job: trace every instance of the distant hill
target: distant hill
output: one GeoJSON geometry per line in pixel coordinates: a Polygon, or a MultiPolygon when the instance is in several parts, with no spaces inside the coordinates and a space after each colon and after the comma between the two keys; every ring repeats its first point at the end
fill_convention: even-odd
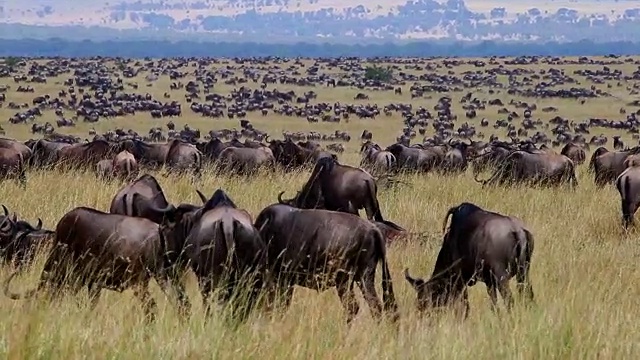
{"type": "Polygon", "coordinates": [[[525,2],[498,0],[447,0],[366,0],[159,0],[82,1],[74,0],[22,0],[0,2],[0,37],[16,39],[28,37],[93,38],[109,39],[122,38],[228,40],[239,40],[263,42],[298,41],[358,42],[364,40],[394,41],[415,40],[572,41],[587,39],[597,42],[612,41],[640,41],[640,0],[569,0],[525,2]]]}

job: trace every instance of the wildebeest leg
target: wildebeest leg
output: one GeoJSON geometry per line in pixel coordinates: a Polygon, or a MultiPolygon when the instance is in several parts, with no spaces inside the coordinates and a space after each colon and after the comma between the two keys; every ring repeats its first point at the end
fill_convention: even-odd
{"type": "Polygon", "coordinates": [[[134,294],[142,303],[145,315],[145,321],[151,322],[155,320],[156,310],[157,312],[157,306],[149,291],[149,280],[147,279],[140,283],[135,285],[134,290],[134,294]]]}
{"type": "Polygon", "coordinates": [[[180,276],[175,276],[171,281],[163,276],[156,277],[156,281],[166,295],[171,287],[176,296],[177,309],[183,320],[189,317],[191,305],[190,304],[183,281],[180,280],[180,276]]]}
{"type": "Polygon", "coordinates": [[[199,285],[201,293],[203,300],[203,306],[205,310],[205,315],[208,319],[211,313],[211,297],[213,290],[217,284],[217,282],[209,277],[199,277],[199,285]]]}
{"type": "MultiPolygon", "coordinates": [[[[365,300],[369,306],[372,314],[376,319],[380,319],[382,310],[382,306],[380,301],[377,295],[375,287],[375,271],[371,270],[369,267],[358,282],[358,284],[362,292],[363,296],[365,300]]],[[[374,262],[374,270],[376,264],[374,262]]]]}
{"type": "Polygon", "coordinates": [[[509,278],[505,275],[507,274],[502,274],[498,279],[498,288],[507,308],[507,310],[511,310],[513,303],[513,299],[511,291],[509,287],[509,278]]]}
{"type": "Polygon", "coordinates": [[[88,285],[88,291],[90,304],[90,308],[91,310],[95,309],[95,308],[100,297],[101,288],[100,287],[96,282],[90,282],[88,285]]]}
{"type": "Polygon", "coordinates": [[[495,279],[494,280],[492,276],[492,280],[489,281],[486,285],[487,292],[491,301],[491,307],[492,311],[496,312],[498,311],[497,304],[497,285],[495,279]]]}
{"type": "Polygon", "coordinates": [[[629,200],[624,200],[623,198],[621,206],[623,217],[623,224],[625,228],[627,228],[632,225],[633,225],[634,221],[634,215],[637,210],[638,204],[634,203],[629,200]]]}
{"type": "Polygon", "coordinates": [[[336,275],[336,286],[339,297],[347,314],[347,324],[351,323],[359,311],[359,305],[353,291],[353,282],[347,274],[341,273],[336,275]]]}

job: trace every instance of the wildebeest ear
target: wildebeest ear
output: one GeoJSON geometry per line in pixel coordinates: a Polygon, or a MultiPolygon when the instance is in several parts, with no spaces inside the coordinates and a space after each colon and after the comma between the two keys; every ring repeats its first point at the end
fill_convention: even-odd
{"type": "Polygon", "coordinates": [[[404,275],[405,273],[405,279],[416,289],[417,289],[424,286],[425,285],[425,281],[421,279],[417,278],[413,278],[409,275],[409,271],[408,268],[405,268],[404,275]]]}

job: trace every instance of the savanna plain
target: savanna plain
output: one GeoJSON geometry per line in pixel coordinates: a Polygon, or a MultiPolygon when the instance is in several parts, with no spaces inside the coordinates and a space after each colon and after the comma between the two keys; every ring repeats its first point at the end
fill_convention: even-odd
{"type": "MultiPolygon", "coordinates": [[[[613,185],[597,188],[587,170],[587,163],[577,166],[578,188],[481,187],[469,170],[462,175],[402,174],[396,186],[379,188],[378,195],[384,217],[404,227],[411,235],[388,246],[388,258],[401,315],[398,328],[386,321],[376,323],[357,290],[361,311],[350,327],[345,324],[343,310],[334,289],[321,293],[296,287],[292,305],[286,312],[268,316],[256,311],[238,327],[229,327],[216,312],[206,321],[194,275],[187,274],[188,292],[193,308],[189,320],[181,321],[173,305],[154,283],[151,290],[160,310],[155,322],[146,324],[140,304],[130,290],[120,293],[104,290],[96,308],[90,310],[86,291],[51,303],[38,298],[16,302],[0,295],[0,354],[7,359],[196,359],[203,358],[226,359],[474,359],[633,358],[640,353],[640,298],[639,235],[635,230],[625,231],[621,225],[620,198],[613,185]],[[425,279],[431,274],[442,239],[442,224],[446,210],[464,201],[523,220],[535,237],[531,276],[536,298],[534,307],[518,304],[509,312],[492,313],[484,283],[470,288],[471,313],[464,322],[449,311],[419,318],[415,310],[415,292],[403,278],[404,267],[425,279]]],[[[445,63],[446,59],[390,59],[376,64],[393,68],[390,90],[351,86],[328,87],[324,82],[302,86],[290,83],[268,83],[266,89],[295,92],[298,97],[311,89],[318,95],[308,103],[372,105],[411,104],[414,111],[421,106],[431,111],[443,95],[451,97],[456,129],[466,122],[488,138],[493,134],[509,141],[505,128],[494,129],[493,123],[508,116],[497,111],[504,107],[521,115],[512,121],[519,129],[523,110],[510,104],[511,100],[537,104],[531,118],[546,123],[556,115],[577,123],[593,118],[621,119],[639,109],[628,104],[639,97],[634,90],[639,81],[631,78],[638,67],[637,58],[591,58],[591,63],[569,58],[525,64],[507,64],[507,57],[493,60],[485,59],[457,59],[457,64],[445,63]],[[594,98],[525,97],[509,89],[530,89],[547,80],[547,89],[594,86],[603,93],[594,98]],[[500,99],[505,106],[484,106],[473,119],[466,118],[460,99],[469,92],[481,101],[500,99]],[[574,83],[531,78],[531,74],[517,69],[549,72],[550,68],[560,69],[574,83]],[[450,81],[444,92],[428,91],[412,98],[410,88],[415,82],[430,86],[430,81],[450,81]],[[604,66],[621,72],[618,78],[598,80],[573,72],[577,70],[602,70],[604,66]],[[463,80],[467,71],[496,78],[493,84],[463,80]],[[357,93],[367,94],[369,99],[354,100],[357,93]],[[539,109],[553,106],[558,111],[545,113],[539,109]],[[486,128],[479,125],[483,117],[490,121],[486,128]],[[485,61],[483,68],[473,65],[476,60],[485,61]]],[[[58,220],[73,207],[86,206],[108,211],[112,197],[125,183],[97,179],[93,171],[28,170],[26,190],[13,181],[0,182],[0,202],[33,224],[40,217],[46,228],[54,229],[58,220]]],[[[175,81],[165,71],[152,81],[145,76],[174,60],[140,59],[127,64],[141,70],[133,77],[124,79],[124,92],[147,94],[162,102],[176,100],[182,104],[182,116],[155,119],[147,111],[88,123],[79,118],[75,127],[56,127],[56,132],[92,139],[91,128],[99,134],[118,128],[131,129],[145,136],[152,126],[163,127],[171,119],[179,130],[186,124],[203,132],[240,127],[238,119],[204,117],[191,111],[183,89],[170,90],[171,82],[195,80],[193,60],[178,70],[188,75],[175,81]]],[[[154,172],[171,203],[199,203],[196,188],[209,195],[217,188],[223,188],[237,204],[255,216],[284,190],[291,196],[306,180],[310,172],[265,172],[249,177],[224,175],[207,166],[200,181],[193,182],[191,177],[154,172]]],[[[306,118],[253,111],[242,117],[274,138],[282,138],[282,131],[348,132],[352,137],[338,157],[341,164],[360,165],[360,135],[366,128],[383,148],[394,143],[404,127],[401,112],[361,119],[353,115],[347,121],[310,123],[306,118]]],[[[0,122],[8,137],[23,141],[43,136],[31,133],[32,123],[56,122],[57,117],[50,108],[26,123],[12,124],[7,120],[17,112],[6,105],[11,102],[32,104],[34,97],[48,94],[55,98],[73,72],[47,77],[47,83],[14,82],[13,75],[26,73],[32,63],[47,64],[47,59],[24,59],[24,66],[16,66],[11,75],[0,79],[6,98],[0,112],[0,122]],[[34,92],[16,92],[19,85],[34,87],[34,92]]],[[[368,61],[317,62],[312,59],[237,63],[231,59],[221,59],[205,66],[213,72],[224,70],[241,79],[251,72],[293,78],[307,77],[310,66],[331,78],[362,81],[368,61]]],[[[36,286],[47,250],[41,251],[34,266],[11,283],[14,292],[36,286]]],[[[617,134],[630,147],[639,142],[623,130],[592,127],[587,137],[603,134],[610,139],[606,146],[612,150],[612,136],[617,134]]],[[[220,77],[210,92],[226,96],[241,86],[259,90],[261,81],[232,85],[220,77]]],[[[113,59],[73,60],[88,63],[103,62],[106,76],[121,77],[124,66],[113,59]]],[[[412,144],[435,134],[430,119],[425,135],[416,135],[412,144]]],[[[8,265],[0,270],[0,279],[4,279],[13,271],[8,265]]],[[[74,109],[64,109],[64,118],[72,118],[74,109]]],[[[538,126],[554,140],[549,127],[538,126]]],[[[375,283],[380,286],[380,269],[375,283]]]]}

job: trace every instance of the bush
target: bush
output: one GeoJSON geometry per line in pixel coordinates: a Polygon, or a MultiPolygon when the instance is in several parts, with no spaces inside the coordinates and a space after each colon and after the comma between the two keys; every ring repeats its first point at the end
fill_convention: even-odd
{"type": "Polygon", "coordinates": [[[390,82],[393,77],[393,70],[389,67],[384,68],[377,66],[370,66],[365,69],[365,76],[364,76],[366,80],[374,80],[384,82],[390,82]]]}

